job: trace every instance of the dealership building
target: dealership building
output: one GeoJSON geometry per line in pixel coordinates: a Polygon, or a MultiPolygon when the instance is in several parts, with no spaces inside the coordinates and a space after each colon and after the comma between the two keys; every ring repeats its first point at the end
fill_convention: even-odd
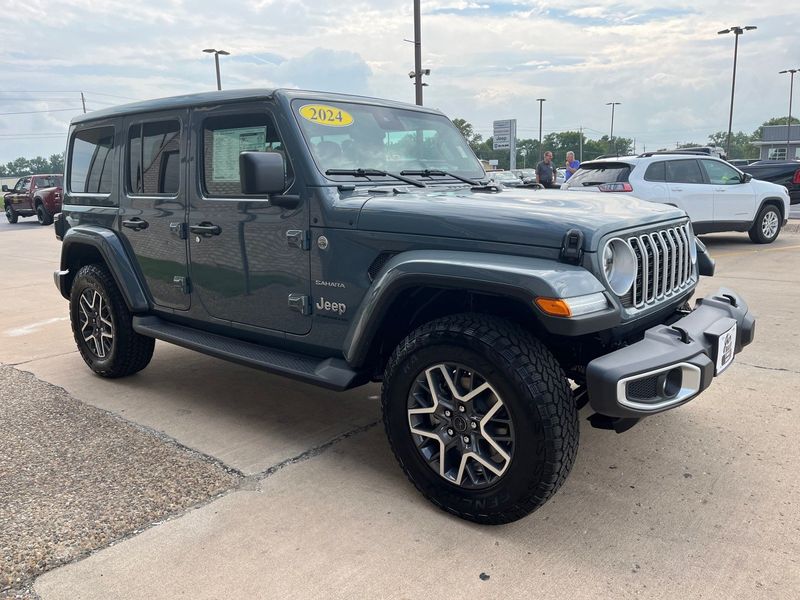
{"type": "Polygon", "coordinates": [[[773,160],[800,159],[800,125],[791,125],[791,131],[789,131],[786,125],[763,126],[762,131],[762,139],[752,143],[760,148],[760,160],[773,160]],[[787,139],[788,141],[788,157],[787,154],[787,139]]]}

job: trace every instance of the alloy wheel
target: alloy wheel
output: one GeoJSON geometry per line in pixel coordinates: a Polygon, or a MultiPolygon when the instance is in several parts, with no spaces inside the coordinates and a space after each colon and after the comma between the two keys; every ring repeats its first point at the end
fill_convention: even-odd
{"type": "Polygon", "coordinates": [[[778,216],[774,210],[768,210],[764,215],[761,226],[762,232],[765,237],[769,239],[773,238],[777,233],[779,225],[779,220],[778,216]]]}
{"type": "Polygon", "coordinates": [[[511,416],[500,395],[483,376],[466,366],[449,363],[440,363],[426,368],[416,377],[408,397],[408,423],[415,444],[421,456],[431,469],[452,484],[469,489],[481,489],[494,485],[507,470],[512,458],[515,439],[511,416]]]}
{"type": "Polygon", "coordinates": [[[113,347],[114,339],[114,328],[109,305],[100,292],[93,288],[87,288],[81,293],[79,305],[79,313],[80,333],[89,350],[99,359],[104,359],[108,357],[113,347]]]}

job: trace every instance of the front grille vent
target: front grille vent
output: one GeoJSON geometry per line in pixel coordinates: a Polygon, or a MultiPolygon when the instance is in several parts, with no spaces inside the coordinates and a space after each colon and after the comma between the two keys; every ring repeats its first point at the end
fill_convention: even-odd
{"type": "Polygon", "coordinates": [[[673,296],[688,289],[696,279],[690,252],[690,242],[692,235],[689,224],[685,224],[638,235],[627,238],[636,256],[637,272],[629,303],[636,308],[643,308],[648,305],[673,296]]]}

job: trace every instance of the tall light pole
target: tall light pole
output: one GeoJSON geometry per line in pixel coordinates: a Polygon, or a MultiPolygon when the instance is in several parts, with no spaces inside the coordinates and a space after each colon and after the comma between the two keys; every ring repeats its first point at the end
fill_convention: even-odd
{"type": "Polygon", "coordinates": [[[421,17],[420,0],[414,0],[414,39],[415,61],[414,73],[415,85],[415,97],[416,105],[421,106],[423,105],[422,63],[421,58],[421,17]]]}
{"type": "Polygon", "coordinates": [[[615,151],[615,148],[613,140],[614,123],[615,111],[616,106],[622,104],[619,102],[608,102],[605,106],[611,106],[612,108],[611,118],[610,139],[609,141],[611,149],[615,151]]]}
{"type": "Polygon", "coordinates": [[[745,30],[754,30],[758,28],[755,26],[734,26],[724,30],[718,31],[718,35],[733,33],[735,37],[734,57],[730,107],[728,134],[727,132],[726,154],[729,159],[730,157],[730,151],[732,128],[732,121],[734,102],[735,84],[738,50],[738,37],[743,34],[745,30]]]}
{"type": "Polygon", "coordinates": [[[535,100],[539,103],[539,137],[540,163],[543,159],[542,131],[542,124],[543,102],[547,100],[543,98],[539,98],[535,100]]]}
{"type": "Polygon", "coordinates": [[[784,74],[789,73],[790,77],[789,110],[787,124],[787,141],[786,160],[790,160],[791,131],[792,117],[791,115],[792,111],[793,89],[793,82],[794,76],[800,69],[787,69],[779,72],[779,74],[784,74]]]}
{"type": "Polygon", "coordinates": [[[224,50],[217,50],[212,48],[208,48],[203,50],[204,53],[214,54],[215,58],[216,75],[217,85],[217,90],[221,90],[221,81],[220,72],[219,55],[229,55],[230,53],[224,50]]]}

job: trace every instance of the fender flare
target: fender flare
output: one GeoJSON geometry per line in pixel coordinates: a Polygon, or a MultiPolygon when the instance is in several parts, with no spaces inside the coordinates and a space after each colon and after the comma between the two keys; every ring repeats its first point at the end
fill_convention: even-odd
{"type": "Polygon", "coordinates": [[[63,297],[70,298],[71,285],[76,273],[69,273],[71,257],[75,251],[87,246],[97,250],[111,273],[131,313],[139,313],[149,311],[150,304],[144,288],[138,278],[136,270],[126,252],[120,237],[112,230],[91,225],[77,225],[67,230],[63,237],[61,257],[61,271],[56,273],[56,282],[63,297]]]}
{"type": "Polygon", "coordinates": [[[607,295],[605,287],[593,274],[583,267],[547,259],[484,253],[452,251],[421,250],[401,253],[389,260],[366,293],[351,323],[343,344],[343,353],[350,366],[360,367],[367,361],[370,348],[391,305],[403,291],[413,287],[424,287],[473,291],[520,299],[531,307],[531,314],[550,332],[568,335],[574,335],[609,328],[619,322],[620,316],[613,304],[605,311],[571,319],[548,317],[531,303],[537,297],[563,298],[601,292],[607,295]]]}
{"type": "Polygon", "coordinates": [[[753,222],[750,226],[755,225],[759,214],[766,204],[770,204],[776,206],[780,212],[781,216],[781,221],[785,221],[787,217],[785,209],[785,204],[783,199],[779,197],[775,196],[770,196],[761,200],[757,211],[756,212],[753,222]]]}

